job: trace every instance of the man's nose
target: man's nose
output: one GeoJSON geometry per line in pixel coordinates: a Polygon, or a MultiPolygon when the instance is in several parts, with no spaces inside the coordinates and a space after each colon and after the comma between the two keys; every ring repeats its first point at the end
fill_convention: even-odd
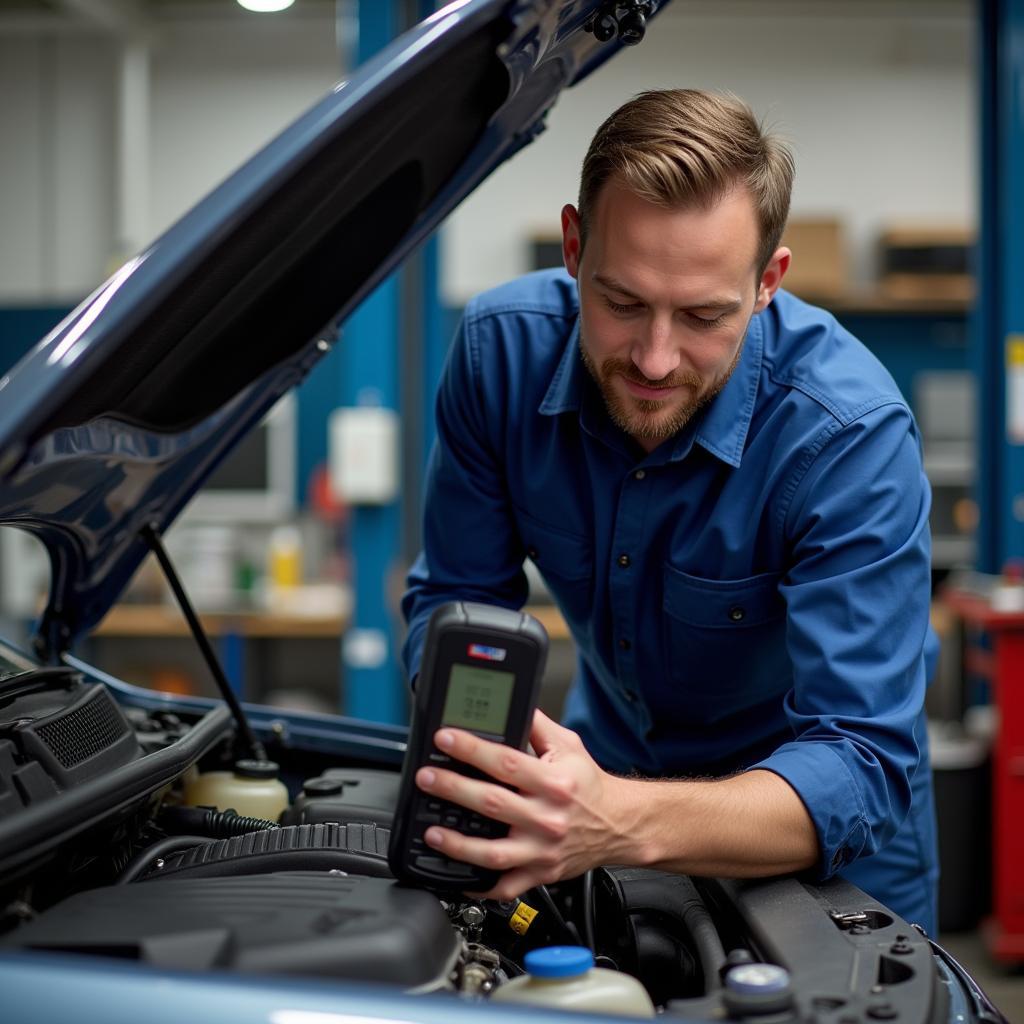
{"type": "Polygon", "coordinates": [[[646,322],[639,337],[635,341],[631,354],[633,364],[648,380],[658,381],[668,376],[678,368],[680,359],[678,350],[673,339],[671,317],[651,316],[646,322]]]}

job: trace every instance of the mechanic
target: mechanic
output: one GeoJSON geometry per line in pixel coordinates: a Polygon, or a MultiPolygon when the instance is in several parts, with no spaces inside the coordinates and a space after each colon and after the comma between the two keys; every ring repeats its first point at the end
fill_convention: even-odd
{"type": "Polygon", "coordinates": [[[792,256],[780,243],[793,187],[793,158],[738,99],[700,90],[644,92],[612,114],[596,133],[584,161],[578,207],[562,209],[564,271],[537,272],[471,300],[449,357],[436,405],[438,438],[429,466],[423,551],[411,571],[402,607],[410,628],[403,655],[414,680],[427,620],[436,605],[457,598],[520,608],[528,597],[523,558],[533,559],[567,621],[578,650],[578,668],[560,726],[538,711],[530,740],[537,757],[446,727],[435,736],[440,747],[516,790],[439,769],[421,769],[416,780],[422,790],[509,823],[509,837],[490,841],[433,826],[425,837],[441,853],[504,872],[491,897],[503,899],[602,864],[639,865],[705,876],[752,877],[806,871],[819,880],[839,873],[900,914],[934,933],[937,858],[923,697],[938,646],[930,627],[929,491],[913,416],[888,373],[831,315],[779,290],[792,256]]]}

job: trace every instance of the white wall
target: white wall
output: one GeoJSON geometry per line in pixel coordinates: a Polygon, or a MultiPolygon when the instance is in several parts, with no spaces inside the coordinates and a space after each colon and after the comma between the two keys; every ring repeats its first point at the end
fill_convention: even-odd
{"type": "Polygon", "coordinates": [[[102,37],[78,37],[0,38],[0,301],[80,297],[99,281],[113,244],[114,191],[112,177],[113,124],[107,110],[113,98],[115,50],[102,37]]]}
{"type": "Polygon", "coordinates": [[[152,227],[155,234],[166,228],[202,196],[329,90],[342,76],[331,17],[274,25],[258,19],[240,41],[237,22],[181,23],[167,29],[153,59],[152,148],[152,227]]]}
{"type": "MultiPolygon", "coordinates": [[[[0,19],[0,304],[57,303],[81,299],[126,255],[119,239],[117,184],[119,43],[112,37],[88,30],[35,35],[22,32],[6,34],[0,19]]],[[[331,88],[341,76],[332,7],[320,4],[307,16],[271,21],[254,17],[173,19],[157,22],[150,52],[150,118],[144,143],[149,171],[143,194],[148,197],[136,248],[146,245],[242,162],[331,88]]]]}
{"type": "Polygon", "coordinates": [[[974,7],[966,0],[679,0],[654,20],[642,45],[612,61],[556,104],[546,134],[503,167],[459,209],[446,228],[443,263],[446,301],[459,306],[475,292],[527,270],[530,234],[557,231],[560,207],[576,198],[580,165],[593,130],[615,107],[643,88],[702,87],[735,91],[793,144],[797,163],[793,214],[837,214],[847,227],[851,278],[864,284],[874,272],[874,243],[881,224],[888,220],[975,223],[974,7]]]}

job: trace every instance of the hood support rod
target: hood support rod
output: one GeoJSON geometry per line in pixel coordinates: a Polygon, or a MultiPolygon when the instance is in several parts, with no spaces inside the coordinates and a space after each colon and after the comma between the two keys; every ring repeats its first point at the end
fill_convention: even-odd
{"type": "Polygon", "coordinates": [[[213,647],[197,615],[161,540],[156,524],[150,523],[140,531],[142,538],[155,556],[217,685],[235,720],[240,739],[252,759],[263,762],[267,760],[265,748],[255,735],[240,703],[217,657],[213,647]]]}

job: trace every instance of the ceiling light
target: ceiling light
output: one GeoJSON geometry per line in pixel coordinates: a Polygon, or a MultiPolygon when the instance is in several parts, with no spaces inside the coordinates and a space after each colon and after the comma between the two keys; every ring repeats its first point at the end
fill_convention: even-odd
{"type": "Polygon", "coordinates": [[[292,6],[295,0],[237,0],[240,6],[247,10],[259,13],[270,13],[284,10],[292,6]]]}

